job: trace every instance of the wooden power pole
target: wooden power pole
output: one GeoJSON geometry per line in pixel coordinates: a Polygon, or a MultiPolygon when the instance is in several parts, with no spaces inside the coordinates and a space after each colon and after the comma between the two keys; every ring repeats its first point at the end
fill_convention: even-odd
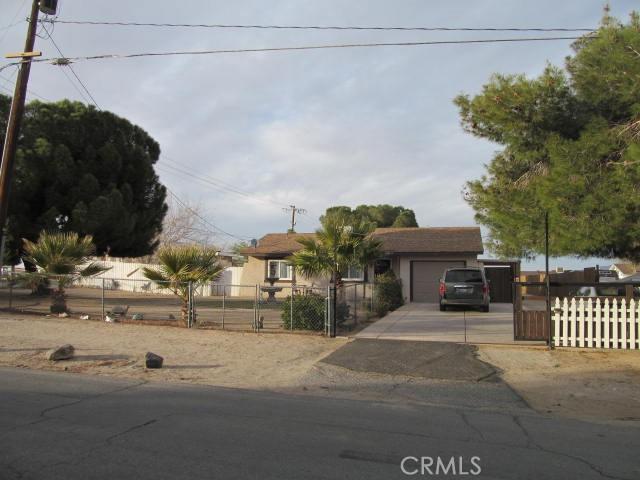
{"type": "Polygon", "coordinates": [[[289,231],[292,233],[295,231],[296,219],[296,214],[302,214],[306,213],[306,210],[301,208],[296,208],[296,206],[294,205],[290,205],[289,208],[284,208],[283,211],[287,212],[291,211],[291,226],[289,231]]]}
{"type": "MultiPolygon", "coordinates": [[[[39,0],[33,0],[25,44],[24,52],[10,56],[22,58],[11,106],[4,143],[0,168],[0,231],[2,246],[5,242],[5,229],[8,212],[8,207],[16,153],[21,122],[23,116],[32,57],[37,55],[33,50],[35,42],[39,9],[39,0]]],[[[0,254],[0,266],[4,263],[3,250],[0,254]]]]}

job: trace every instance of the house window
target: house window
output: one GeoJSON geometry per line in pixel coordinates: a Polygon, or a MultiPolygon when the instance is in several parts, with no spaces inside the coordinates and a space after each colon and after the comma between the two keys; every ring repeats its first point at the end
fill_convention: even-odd
{"type": "Polygon", "coordinates": [[[282,280],[292,280],[293,273],[293,269],[291,265],[287,262],[283,260],[268,260],[267,278],[272,278],[282,280]]]}
{"type": "Polygon", "coordinates": [[[348,281],[360,281],[364,280],[364,272],[363,268],[357,265],[350,265],[342,274],[342,279],[348,281]]]}
{"type": "Polygon", "coordinates": [[[379,259],[375,261],[374,266],[374,275],[380,275],[385,273],[390,270],[391,270],[391,260],[389,259],[379,259]]]}

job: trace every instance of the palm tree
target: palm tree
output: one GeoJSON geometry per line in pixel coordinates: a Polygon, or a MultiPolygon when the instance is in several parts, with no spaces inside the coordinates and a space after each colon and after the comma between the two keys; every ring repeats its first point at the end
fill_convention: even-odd
{"type": "Polygon", "coordinates": [[[308,277],[315,276],[331,276],[336,286],[341,286],[341,274],[354,264],[364,269],[372,261],[381,255],[381,242],[370,235],[374,228],[373,224],[363,221],[354,221],[346,215],[339,213],[326,216],[322,219],[322,227],[316,231],[316,238],[301,238],[296,240],[304,247],[290,258],[291,262],[299,272],[308,277]]]}
{"type": "Polygon", "coordinates": [[[188,326],[190,285],[195,288],[216,279],[221,273],[223,269],[218,263],[216,250],[210,248],[195,246],[176,245],[162,247],[157,254],[160,265],[158,269],[145,267],[142,272],[146,278],[153,281],[161,288],[169,290],[179,297],[182,302],[182,320],[185,326],[188,326]]]}
{"type": "Polygon", "coordinates": [[[24,259],[37,267],[39,272],[26,275],[31,276],[38,276],[46,278],[52,277],[57,280],[57,287],[52,293],[52,303],[50,309],[52,313],[62,313],[67,311],[66,296],[65,289],[79,277],[87,277],[96,275],[109,269],[98,263],[91,261],[90,257],[95,251],[92,236],[81,237],[75,232],[42,232],[36,243],[23,238],[25,254],[24,259]]]}

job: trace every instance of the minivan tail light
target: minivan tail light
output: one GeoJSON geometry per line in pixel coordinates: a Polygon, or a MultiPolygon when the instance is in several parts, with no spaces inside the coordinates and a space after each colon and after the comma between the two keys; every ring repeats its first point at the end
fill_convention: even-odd
{"type": "Polygon", "coordinates": [[[439,285],[439,292],[440,296],[444,296],[446,291],[445,283],[441,281],[439,285]]]}

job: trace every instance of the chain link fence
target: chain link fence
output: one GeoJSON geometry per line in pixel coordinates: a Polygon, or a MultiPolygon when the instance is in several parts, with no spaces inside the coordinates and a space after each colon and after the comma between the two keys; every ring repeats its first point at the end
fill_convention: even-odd
{"type": "MultiPolygon", "coordinates": [[[[225,285],[211,284],[197,286],[186,283],[165,283],[131,279],[111,279],[27,275],[0,276],[0,310],[39,315],[66,315],[89,320],[100,320],[163,325],[171,324],[208,329],[217,329],[247,331],[301,331],[329,333],[331,306],[329,289],[297,286],[276,287],[268,285],[225,285]],[[57,294],[61,285],[64,289],[64,296],[57,294]]],[[[357,292],[353,292],[353,301],[357,303],[351,311],[356,312],[365,310],[357,292]]]]}

